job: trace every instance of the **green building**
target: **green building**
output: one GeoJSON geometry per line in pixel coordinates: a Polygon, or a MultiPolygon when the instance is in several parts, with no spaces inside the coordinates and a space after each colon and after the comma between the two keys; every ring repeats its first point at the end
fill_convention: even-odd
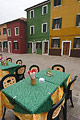
{"type": "Polygon", "coordinates": [[[36,5],[26,9],[25,11],[27,12],[27,37],[28,47],[27,45],[28,49],[28,53],[44,54],[49,54],[49,39],[50,23],[50,10],[51,4],[50,0],[46,0],[48,1],[45,1],[36,5]]]}

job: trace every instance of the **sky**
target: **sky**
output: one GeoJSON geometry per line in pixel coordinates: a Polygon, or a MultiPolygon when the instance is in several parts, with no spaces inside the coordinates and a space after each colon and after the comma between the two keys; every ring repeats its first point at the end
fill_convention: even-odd
{"type": "Polygon", "coordinates": [[[14,20],[18,18],[22,17],[26,18],[26,11],[23,11],[26,9],[35,5],[44,1],[47,1],[45,0],[0,0],[0,24],[13,20],[14,20]]]}

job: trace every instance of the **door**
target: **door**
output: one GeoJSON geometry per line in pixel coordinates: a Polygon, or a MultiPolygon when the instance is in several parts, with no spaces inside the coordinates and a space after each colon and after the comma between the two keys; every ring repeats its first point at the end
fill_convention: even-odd
{"type": "Polygon", "coordinates": [[[64,42],[63,45],[63,55],[69,55],[70,43],[71,42],[64,42]]]}
{"type": "Polygon", "coordinates": [[[36,42],[33,42],[32,51],[32,53],[36,53],[36,42]]]}
{"type": "Polygon", "coordinates": [[[8,41],[8,52],[11,53],[12,53],[12,48],[11,41],[8,41]]]}
{"type": "Polygon", "coordinates": [[[44,51],[47,55],[48,51],[48,42],[45,42],[44,49],[44,51]]]}
{"type": "Polygon", "coordinates": [[[48,41],[43,41],[43,54],[48,54],[49,45],[48,41]]]}

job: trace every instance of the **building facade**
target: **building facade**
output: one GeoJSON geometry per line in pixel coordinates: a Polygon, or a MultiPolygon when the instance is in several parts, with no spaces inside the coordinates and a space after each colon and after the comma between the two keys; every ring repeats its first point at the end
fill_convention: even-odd
{"type": "Polygon", "coordinates": [[[17,19],[12,21],[7,22],[7,28],[8,42],[8,52],[11,53],[15,53],[22,54],[27,52],[26,49],[26,23],[27,23],[26,19],[22,18],[17,19]]]}
{"type": "Polygon", "coordinates": [[[49,54],[52,55],[59,55],[59,56],[63,55],[67,55],[73,57],[80,57],[80,0],[51,0],[51,11],[50,28],[50,37],[49,54]]]}
{"type": "Polygon", "coordinates": [[[8,52],[8,47],[7,42],[8,44],[7,31],[7,24],[5,23],[3,24],[1,24],[0,27],[0,52],[8,52]]]}
{"type": "Polygon", "coordinates": [[[28,53],[32,53],[43,54],[49,54],[49,40],[50,24],[50,3],[51,5],[50,0],[46,0],[48,1],[45,1],[32,7],[28,8],[25,10],[27,13],[27,39],[28,47],[27,45],[28,49],[28,53]]]}

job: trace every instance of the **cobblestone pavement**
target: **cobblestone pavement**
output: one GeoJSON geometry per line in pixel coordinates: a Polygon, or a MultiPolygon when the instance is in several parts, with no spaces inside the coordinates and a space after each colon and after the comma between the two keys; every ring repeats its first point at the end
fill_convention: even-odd
{"type": "MultiPolygon", "coordinates": [[[[74,108],[71,108],[70,103],[70,101],[68,101],[68,108],[67,113],[68,111],[67,115],[68,113],[68,120],[80,120],[80,58],[71,57],[65,56],[50,56],[44,55],[28,54],[15,54],[3,53],[3,56],[6,60],[6,56],[9,57],[11,57],[14,63],[16,63],[17,58],[18,59],[22,59],[24,65],[25,64],[28,71],[29,67],[33,64],[36,64],[40,66],[40,70],[42,70],[50,67],[51,69],[52,65],[57,64],[62,64],[64,67],[65,65],[66,73],[70,73],[71,75],[72,80],[76,74],[77,76],[78,74],[78,78],[75,84],[73,91],[73,96],[74,108]]],[[[9,110],[8,109],[5,116],[5,120],[15,120],[15,118],[13,112],[9,110]]],[[[28,76],[26,71],[25,75],[26,77],[28,76]]]]}

